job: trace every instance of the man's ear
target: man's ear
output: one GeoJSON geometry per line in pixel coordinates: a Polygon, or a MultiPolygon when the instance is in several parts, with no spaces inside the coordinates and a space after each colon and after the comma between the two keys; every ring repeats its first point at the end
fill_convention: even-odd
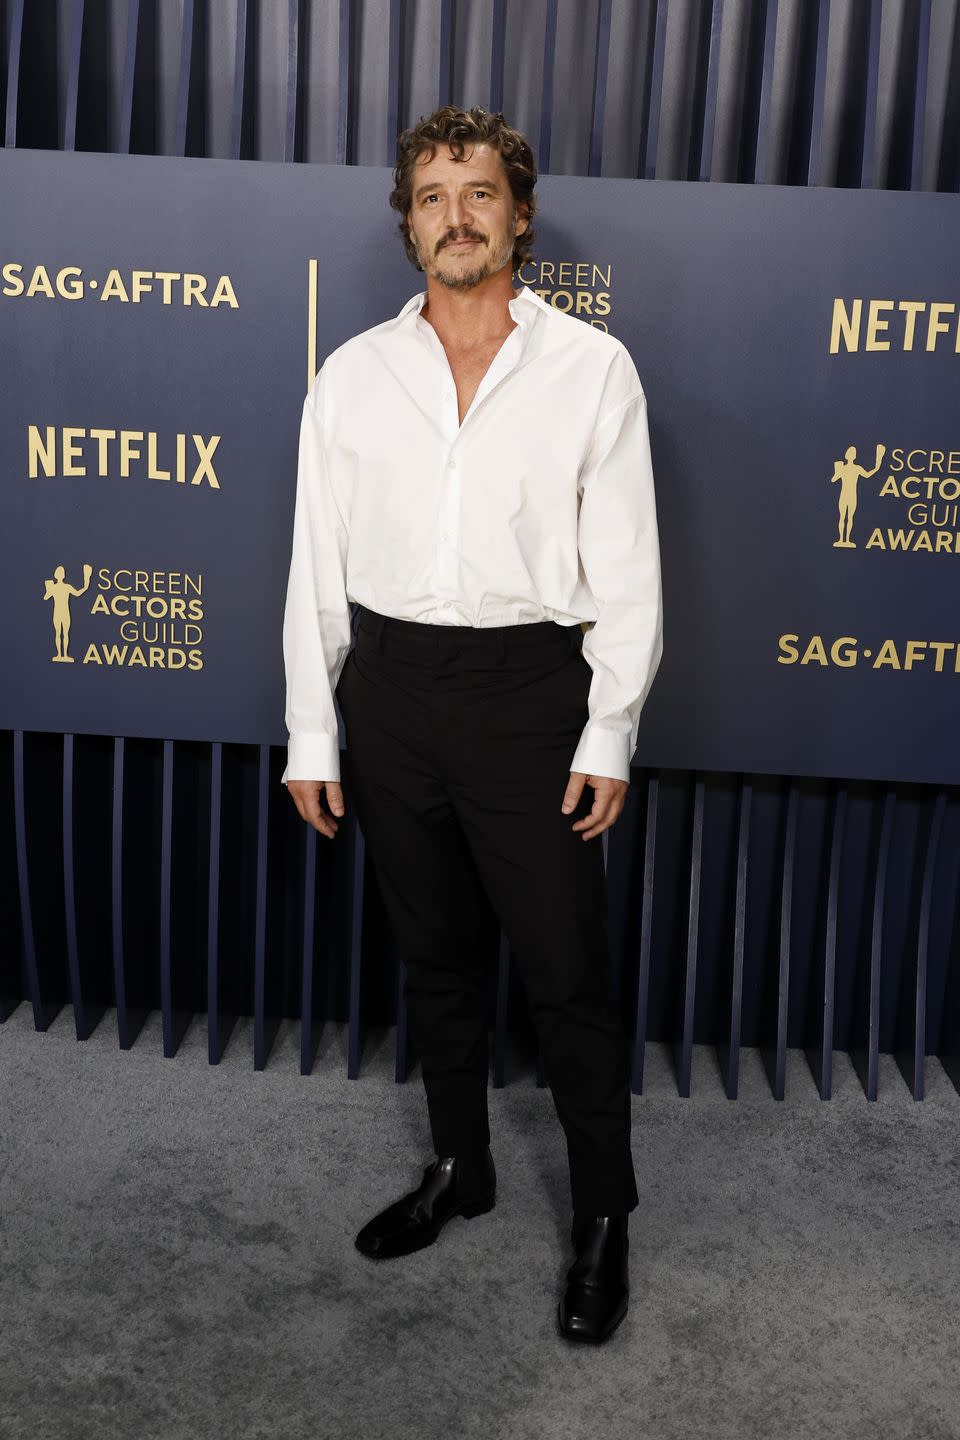
{"type": "Polygon", "coordinates": [[[530,221],[530,215],[528,203],[524,201],[518,201],[516,204],[516,234],[519,235],[525,232],[529,225],[530,221]]]}

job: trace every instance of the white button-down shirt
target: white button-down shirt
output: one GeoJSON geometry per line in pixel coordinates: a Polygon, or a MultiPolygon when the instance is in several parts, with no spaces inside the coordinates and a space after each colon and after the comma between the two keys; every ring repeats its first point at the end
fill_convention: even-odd
{"type": "Polygon", "coordinates": [[[587,621],[582,650],[592,669],[586,725],[570,758],[570,770],[628,780],[641,712],[663,651],[660,562],[645,394],[631,357],[619,340],[545,303],[526,286],[507,303],[515,325],[492,361],[461,424],[455,380],[441,341],[421,312],[427,293],[415,294],[395,317],[354,337],[329,354],[305,397],[301,425],[292,548],[283,627],[289,760],[281,779],[340,780],[339,735],[333,694],[351,643],[351,602],[413,622],[485,627],[553,620],[565,626],[587,621]]]}

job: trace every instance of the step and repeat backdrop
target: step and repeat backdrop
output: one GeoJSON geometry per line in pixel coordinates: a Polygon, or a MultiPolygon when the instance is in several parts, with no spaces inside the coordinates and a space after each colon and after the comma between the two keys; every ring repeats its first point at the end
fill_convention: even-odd
{"type": "MultiPolygon", "coordinates": [[[[537,257],[516,277],[554,305],[621,338],[632,354],[647,395],[664,569],[664,658],[641,720],[635,765],[949,783],[960,782],[960,289],[960,197],[938,194],[544,176],[538,184],[537,257]]],[[[390,170],[11,150],[0,153],[0,506],[2,727],[43,731],[286,744],[281,636],[303,395],[326,354],[348,337],[393,315],[425,281],[406,261],[389,204],[390,170]]]]}

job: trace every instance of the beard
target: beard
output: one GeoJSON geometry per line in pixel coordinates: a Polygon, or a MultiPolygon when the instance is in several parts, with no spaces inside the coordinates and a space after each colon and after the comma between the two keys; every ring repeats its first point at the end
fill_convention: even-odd
{"type": "MultiPolygon", "coordinates": [[[[446,271],[441,267],[444,245],[431,260],[426,260],[415,234],[411,237],[419,265],[427,273],[448,289],[461,291],[473,288],[512,262],[515,231],[515,211],[511,221],[509,233],[487,242],[487,255],[469,268],[446,271]]],[[[466,237],[457,235],[452,238],[475,238],[474,234],[466,237]]]]}

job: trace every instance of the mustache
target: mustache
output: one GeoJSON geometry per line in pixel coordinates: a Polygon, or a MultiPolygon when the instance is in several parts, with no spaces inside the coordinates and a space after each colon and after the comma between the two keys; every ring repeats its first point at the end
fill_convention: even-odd
{"type": "Polygon", "coordinates": [[[439,242],[437,246],[437,252],[447,244],[466,239],[477,241],[481,243],[486,243],[487,237],[477,232],[472,231],[467,231],[462,234],[452,233],[439,242]]]}

